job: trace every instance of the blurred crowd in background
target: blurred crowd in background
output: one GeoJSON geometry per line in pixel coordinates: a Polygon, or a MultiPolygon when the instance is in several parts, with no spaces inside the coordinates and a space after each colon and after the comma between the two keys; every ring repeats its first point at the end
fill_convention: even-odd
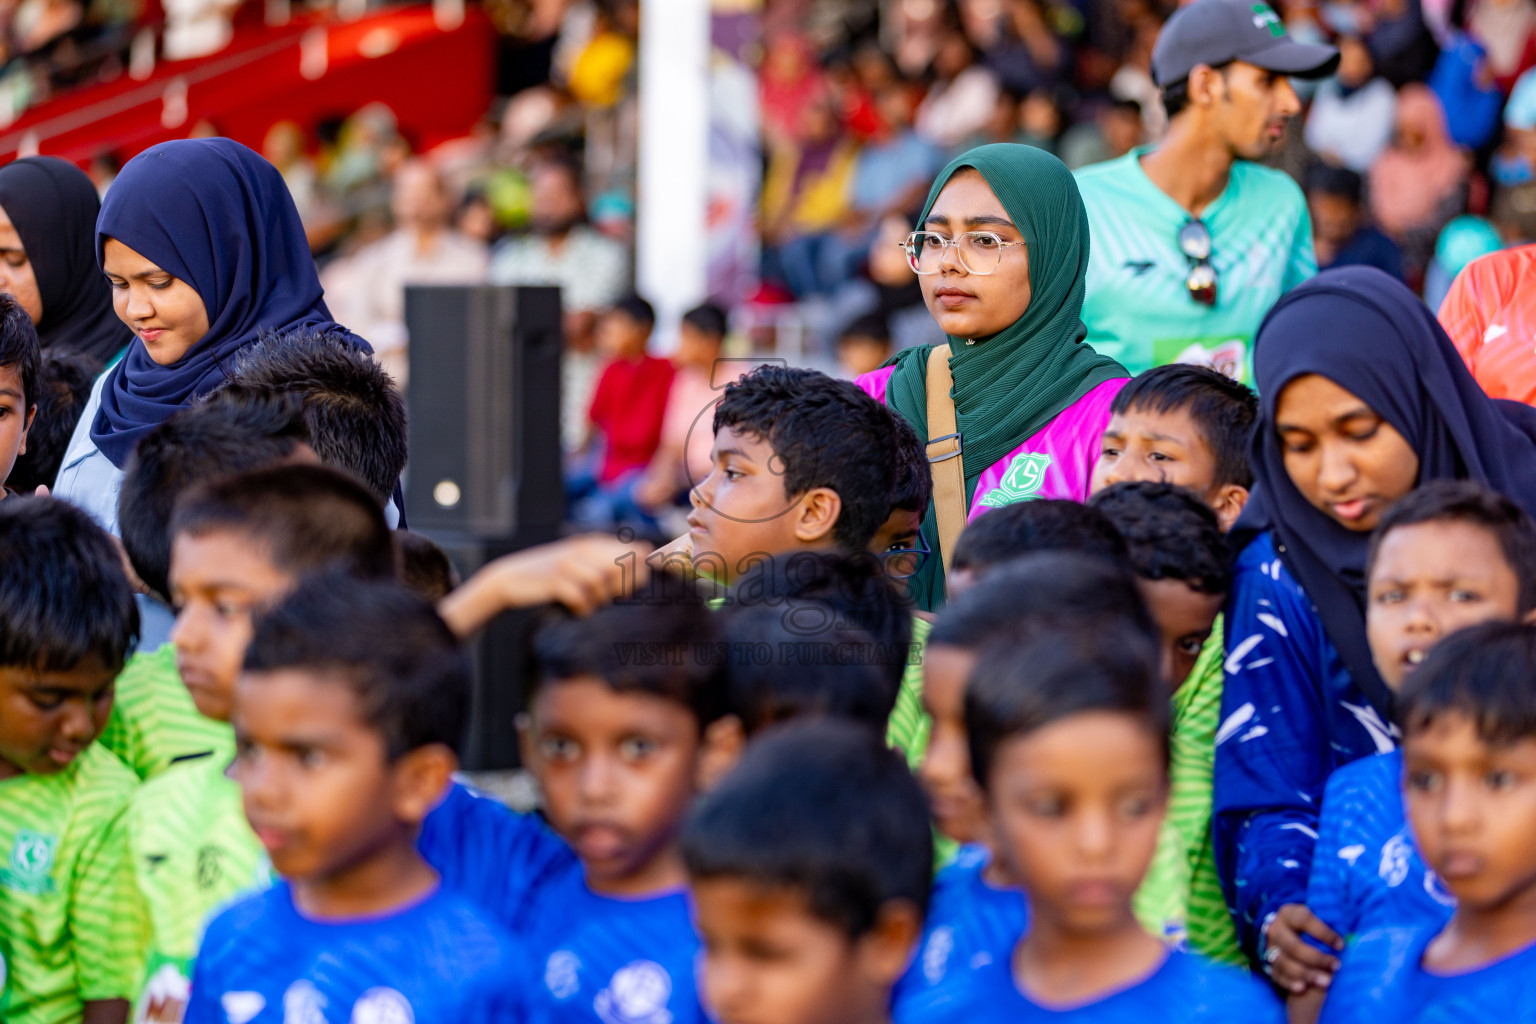
{"type": "MultiPolygon", "coordinates": [[[[852,376],[877,366],[901,347],[940,339],[900,246],[937,170],[958,152],[985,142],[1021,142],[1050,151],[1074,169],[1156,142],[1166,120],[1149,70],[1154,40],[1174,6],[1164,0],[766,0],[757,48],[762,150],[759,284],[749,293],[718,296],[726,353],[770,352],[852,376]]],[[[599,318],[633,291],[639,9],[636,0],[492,0],[485,6],[498,30],[497,101],[470,135],[421,154],[382,104],[321,125],[277,124],[266,137],[263,154],[280,169],[298,203],[336,317],[372,341],[393,373],[408,386],[403,289],[407,283],[553,284],[562,288],[565,315],[565,442],[581,448],[602,364],[599,318]]],[[[1406,281],[1436,307],[1455,273],[1475,256],[1536,237],[1536,0],[1292,0],[1276,4],[1295,40],[1335,42],[1343,56],[1334,78],[1296,85],[1307,106],[1272,159],[1306,189],[1319,266],[1371,263],[1406,281]]],[[[28,74],[49,89],[71,82],[71,56],[91,41],[117,53],[143,12],[129,0],[24,0],[0,6],[7,75],[28,74]]],[[[108,187],[118,159],[102,153],[91,169],[100,189],[108,187]]],[[[230,9],[237,24],[255,4],[230,9]]]]}

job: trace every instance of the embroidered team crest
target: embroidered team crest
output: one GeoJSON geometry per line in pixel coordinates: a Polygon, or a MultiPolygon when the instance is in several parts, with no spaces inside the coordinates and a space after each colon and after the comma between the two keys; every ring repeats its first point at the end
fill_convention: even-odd
{"type": "Polygon", "coordinates": [[[56,837],[24,829],[17,832],[7,866],[0,870],[0,883],[13,890],[34,895],[39,895],[56,891],[50,875],[54,863],[57,841],[56,837]]]}
{"type": "Polygon", "coordinates": [[[1251,9],[1254,15],[1253,22],[1256,27],[1266,29],[1273,38],[1281,38],[1284,34],[1284,24],[1273,9],[1266,3],[1254,3],[1251,9]]]}
{"type": "Polygon", "coordinates": [[[1037,453],[1022,453],[1013,460],[996,488],[981,499],[980,505],[990,508],[997,508],[1036,497],[1045,479],[1045,473],[1053,461],[1049,455],[1037,453]]]}

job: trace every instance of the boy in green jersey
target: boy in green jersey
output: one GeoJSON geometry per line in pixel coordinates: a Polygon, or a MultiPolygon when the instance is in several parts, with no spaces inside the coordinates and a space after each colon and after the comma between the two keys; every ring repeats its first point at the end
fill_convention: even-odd
{"type": "Polygon", "coordinates": [[[138,779],[96,742],[113,704],[113,684],[138,634],[138,616],[132,590],[111,539],[87,514],[66,503],[45,497],[12,497],[0,507],[0,693],[0,979],[0,1019],[10,1024],[122,1024],[141,969],[144,916],[126,856],[125,811],[138,779]]]}
{"type": "Polygon", "coordinates": [[[147,1024],[178,1024],[189,994],[190,967],[209,917],[235,898],[270,882],[270,871],[263,852],[242,811],[238,786],[224,774],[235,754],[229,719],[236,680],[251,636],[255,613],[283,598],[305,573],[335,566],[363,579],[392,579],[394,572],[392,540],[377,502],[361,483],[334,471],[314,466],[282,466],[224,479],[185,493],[172,514],[169,589],[178,614],[172,633],[175,665],[199,715],[221,735],[210,753],[188,757],[145,784],[131,807],[129,823],[133,868],[148,905],[150,932],[147,968],[136,1019],[147,1024]]]}
{"type": "Polygon", "coordinates": [[[169,522],[176,499],[195,484],[220,476],[283,463],[317,460],[307,443],[298,399],[281,396],[256,396],[232,389],[174,416],[145,436],[127,465],[119,498],[119,522],[124,548],[136,573],[152,593],[140,598],[145,627],[141,651],[132,658],[117,684],[117,703],[100,740],[144,780],[152,778],[180,759],[207,755],[231,743],[229,726],[198,714],[175,671],[174,654],[165,642],[168,625],[170,540],[169,522]]]}

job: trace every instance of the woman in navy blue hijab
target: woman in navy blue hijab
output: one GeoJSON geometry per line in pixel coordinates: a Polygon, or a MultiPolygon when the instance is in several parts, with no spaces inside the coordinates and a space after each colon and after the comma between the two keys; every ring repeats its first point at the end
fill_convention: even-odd
{"type": "Polygon", "coordinates": [[[294,203],[278,170],[253,151],[226,138],[167,142],[144,151],[126,165],[109,190],[96,225],[96,255],[110,285],[116,314],[135,334],[121,362],[100,380],[65,456],[55,493],[80,505],[116,533],[116,505],[123,467],[137,442],[161,422],[222,383],[238,352],[264,332],[304,326],[335,330],[294,203]]]}

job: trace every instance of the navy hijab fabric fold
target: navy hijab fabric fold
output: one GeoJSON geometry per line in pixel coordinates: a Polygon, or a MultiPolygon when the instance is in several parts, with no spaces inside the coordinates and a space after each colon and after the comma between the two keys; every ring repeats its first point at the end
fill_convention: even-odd
{"type": "MultiPolygon", "coordinates": [[[[224,381],[234,356],[262,333],[301,326],[339,330],[322,300],[323,293],[294,202],[278,170],[253,151],[226,138],[164,142],[131,159],[108,190],[96,228],[96,255],[99,262],[106,239],[115,239],[197,290],[206,307],[210,330],[177,363],[158,365],[136,337],[106,382],[90,438],[107,458],[121,469],[136,443],[154,427],[224,381]]],[[[359,347],[371,352],[364,340],[349,335],[359,347]]]]}
{"type": "Polygon", "coordinates": [[[1286,385],[1302,375],[1319,374],[1360,398],[1402,435],[1419,458],[1418,484],[1437,479],[1471,479],[1501,492],[1536,515],[1536,408],[1489,398],[1477,384],[1431,311],[1400,282],[1375,268],[1349,267],[1322,273],[1280,299],[1263,321],[1254,344],[1255,379],[1262,397],[1262,414],[1252,448],[1255,488],[1233,538],[1238,551],[1258,532],[1272,530],[1284,562],[1306,591],[1357,686],[1385,714],[1392,710],[1391,694],[1375,669],[1365,632],[1366,564],[1370,535],[1348,530],[1309,503],[1286,474],[1282,444],[1275,428],[1277,399],[1286,385]]]}
{"type": "Polygon", "coordinates": [[[94,253],[94,230],[101,204],[94,185],[84,172],[65,160],[52,157],[26,157],[0,167],[0,203],[18,233],[36,280],[43,313],[36,329],[43,347],[84,354],[105,365],[130,341],[132,334],[114,312],[109,286],[99,270],[94,253]]]}

